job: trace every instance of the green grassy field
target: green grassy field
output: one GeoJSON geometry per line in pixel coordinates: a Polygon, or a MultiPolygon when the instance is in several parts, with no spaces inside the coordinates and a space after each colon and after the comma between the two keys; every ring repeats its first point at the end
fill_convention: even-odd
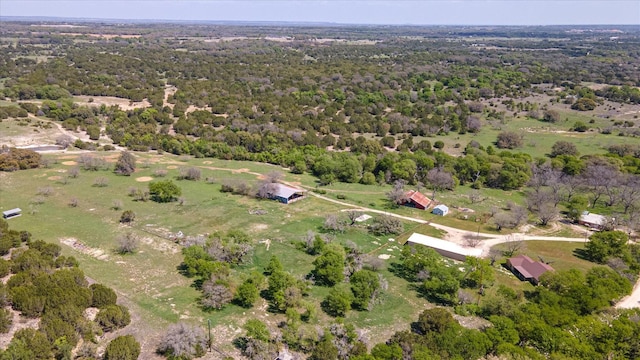
{"type": "MultiPolygon", "coordinates": [[[[140,156],[138,172],[129,177],[117,176],[110,171],[81,171],[79,178],[67,178],[67,171],[75,166],[76,155],[54,156],[57,161],[50,168],[0,173],[0,206],[2,210],[21,206],[25,215],[11,220],[11,228],[29,229],[35,238],[61,244],[64,254],[77,257],[88,277],[117,289],[121,298],[142,318],[140,328],[153,334],[163,330],[167,324],[181,319],[201,323],[209,319],[231,338],[238,335],[229,329],[239,327],[251,315],[266,320],[282,317],[256,308],[248,310],[231,305],[219,312],[202,312],[197,303],[199,292],[190,286],[193,280],[178,274],[177,268],[182,260],[179,247],[169,237],[179,231],[188,236],[240,228],[255,239],[255,248],[250,262],[234,270],[239,276],[254,269],[261,270],[272,255],[277,255],[285,267],[301,278],[311,272],[313,258],[295,247],[295,242],[302,240],[307,231],[320,232],[326,214],[339,213],[343,206],[311,197],[290,205],[220,192],[220,181],[252,181],[258,177],[250,172],[266,173],[280,168],[262,164],[191,159],[185,161],[169,156],[140,156]],[[148,183],[139,181],[148,179],[160,168],[168,171],[166,178],[174,178],[183,166],[200,166],[203,178],[216,178],[215,184],[198,181],[176,181],[183,191],[184,205],[134,201],[127,195],[130,188],[146,188],[148,183]],[[124,256],[116,253],[117,237],[126,232],[133,232],[142,240],[137,254],[124,256]],[[136,214],[136,220],[131,227],[122,225],[118,222],[122,210],[133,210],[136,214]],[[98,187],[93,185],[97,178],[107,178],[108,186],[98,187]],[[265,215],[250,215],[250,210],[264,209],[265,215]],[[113,210],[114,201],[123,202],[123,209],[113,210]],[[269,249],[261,241],[266,239],[272,240],[269,249]],[[77,199],[77,207],[68,206],[72,199],[77,199]]],[[[390,335],[389,329],[404,328],[423,308],[414,306],[425,302],[406,289],[408,284],[382,269],[391,286],[383,302],[370,312],[351,311],[346,319],[358,327],[370,328],[372,340],[381,341],[390,335]],[[396,313],[390,309],[403,309],[396,313]]],[[[339,243],[354,242],[364,252],[375,257],[382,253],[392,255],[391,262],[401,249],[396,242],[390,242],[387,237],[374,237],[360,225],[347,228],[344,233],[329,234],[339,243]]],[[[286,181],[313,184],[312,177],[286,175],[286,181]]],[[[318,305],[327,288],[316,288],[310,299],[318,305]]],[[[115,155],[104,153],[109,161],[114,161],[115,155]]],[[[220,337],[221,343],[229,344],[231,339],[220,337]]],[[[327,317],[320,311],[320,323],[327,317]]],[[[411,229],[416,224],[407,224],[406,229],[411,229]]]]}
{"type": "MultiPolygon", "coordinates": [[[[11,220],[11,228],[30,230],[35,238],[61,244],[64,254],[77,257],[87,276],[116,289],[120,297],[132,310],[136,320],[133,332],[137,331],[151,339],[157,338],[169,323],[184,320],[204,324],[211,319],[223,351],[234,352],[231,342],[246,319],[256,317],[274,327],[284,316],[266,312],[266,301],[260,300],[252,310],[230,305],[221,311],[205,312],[197,304],[200,293],[191,286],[193,280],[179,274],[177,268],[182,260],[180,248],[173,240],[172,235],[181,232],[186,236],[203,235],[240,228],[254,238],[254,248],[250,261],[233,270],[235,280],[254,270],[261,271],[272,255],[278,256],[286,269],[302,279],[312,270],[313,257],[295,247],[309,231],[321,234],[325,215],[342,213],[347,207],[310,196],[290,205],[220,192],[221,182],[255,182],[261,175],[274,171],[285,172],[285,181],[314,188],[316,179],[308,175],[293,175],[276,166],[256,163],[192,158],[153,154],[138,154],[138,170],[131,176],[117,176],[111,170],[81,171],[78,178],[68,178],[68,171],[75,167],[78,154],[47,155],[53,160],[51,167],[0,174],[0,210],[21,207],[25,215],[11,220]],[[137,202],[127,195],[131,189],[146,189],[158,170],[167,170],[166,179],[173,179],[182,189],[183,204],[171,203],[137,202]],[[137,254],[123,256],[115,252],[118,235],[133,231],[142,240],[137,254]],[[200,167],[203,178],[214,182],[175,180],[181,169],[192,166],[200,167]],[[130,226],[118,224],[122,210],[134,210],[137,220],[130,226]],[[94,186],[97,178],[106,178],[107,187],[94,186]],[[255,209],[263,210],[264,215],[251,215],[255,209]],[[74,199],[78,200],[76,208],[68,205],[74,199]],[[115,211],[113,205],[118,202],[124,205],[115,211]],[[264,240],[271,241],[268,249],[264,240]]],[[[371,343],[383,341],[396,331],[405,329],[425,307],[431,306],[412,289],[406,281],[395,276],[384,266],[380,271],[390,284],[380,303],[369,312],[350,311],[344,320],[366,330],[371,343]]],[[[370,235],[366,230],[366,223],[348,226],[343,233],[326,234],[339,243],[353,242],[369,257],[387,256],[386,265],[397,260],[404,240],[414,231],[441,238],[443,233],[428,225],[405,222],[404,233],[394,237],[370,235]]],[[[384,193],[390,188],[355,184],[335,184],[326,188],[328,197],[345,194],[347,203],[389,210],[384,193]]],[[[526,253],[533,257],[542,256],[560,269],[575,267],[586,269],[590,264],[571,255],[577,244],[527,242],[526,253]]],[[[453,216],[437,217],[425,211],[401,207],[390,211],[473,231],[478,231],[478,222],[453,216]]],[[[468,206],[467,188],[460,186],[459,191],[438,195],[443,202],[468,206]]],[[[479,204],[479,210],[522,195],[517,192],[507,194],[499,192],[503,200],[493,198],[493,190],[481,190],[487,195],[487,203],[479,204]]],[[[309,299],[318,306],[330,289],[314,286],[309,299]]],[[[317,320],[308,326],[324,325],[331,319],[319,309],[317,320]]],[[[118,158],[118,153],[96,152],[111,164],[118,158]]],[[[492,225],[481,224],[480,232],[496,232],[492,225]]]]}

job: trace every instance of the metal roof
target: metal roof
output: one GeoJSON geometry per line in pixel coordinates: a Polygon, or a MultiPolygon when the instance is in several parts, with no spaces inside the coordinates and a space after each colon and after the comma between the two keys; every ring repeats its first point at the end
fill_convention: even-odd
{"type": "Polygon", "coordinates": [[[306,191],[302,189],[300,189],[294,188],[283,184],[277,183],[275,185],[275,189],[273,195],[277,197],[288,198],[297,193],[301,193],[306,191]]]}
{"type": "Polygon", "coordinates": [[[430,199],[429,199],[423,194],[417,191],[413,190],[412,191],[408,191],[406,194],[407,198],[417,203],[426,208],[430,207],[431,201],[430,199]]]}
{"type": "Polygon", "coordinates": [[[597,225],[605,225],[606,223],[606,217],[598,214],[589,213],[585,213],[587,214],[582,214],[580,217],[580,221],[582,221],[586,223],[597,225]]]}
{"type": "Polygon", "coordinates": [[[442,204],[436,206],[435,205],[434,210],[436,209],[445,210],[443,211],[448,211],[449,209],[446,205],[442,204]]]}
{"type": "Polygon", "coordinates": [[[540,276],[544,273],[548,271],[553,271],[553,268],[547,264],[533,260],[529,257],[525,255],[520,255],[508,259],[509,262],[513,268],[514,268],[527,279],[532,278],[538,281],[540,276]]]}
{"type": "Polygon", "coordinates": [[[23,211],[19,208],[15,208],[10,210],[4,211],[3,212],[3,216],[9,215],[17,213],[21,213],[19,212],[23,211]]]}

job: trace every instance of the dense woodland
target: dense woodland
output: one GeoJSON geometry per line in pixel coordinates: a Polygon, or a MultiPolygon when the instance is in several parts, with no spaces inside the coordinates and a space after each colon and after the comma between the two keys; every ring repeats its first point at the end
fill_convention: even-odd
{"type": "MultiPolygon", "coordinates": [[[[611,145],[596,155],[581,156],[572,142],[557,140],[545,158],[535,158],[523,151],[522,133],[502,130],[493,143],[456,144],[463,154],[454,157],[442,141],[445,137],[502,128],[518,115],[547,124],[562,123],[569,113],[586,114],[615,102],[619,106],[640,104],[640,28],[622,27],[615,33],[606,28],[455,28],[295,27],[101,24],[98,28],[74,28],[72,37],[65,29],[6,22],[0,29],[0,94],[13,104],[0,107],[0,118],[47,117],[69,130],[87,132],[92,142],[60,140],[60,145],[112,151],[116,145],[131,150],[264,162],[286,166],[294,173],[312,173],[320,186],[336,182],[395,185],[389,200],[409,187],[429,187],[435,195],[461,186],[525,191],[527,203],[493,211],[489,216],[498,230],[530,223],[546,225],[564,216],[575,220],[585,210],[597,208],[609,215],[607,230],[623,227],[625,231],[607,231],[593,235],[583,256],[600,265],[585,273],[575,270],[547,274],[535,290],[519,293],[503,285],[479,306],[473,298],[493,281],[493,262],[470,258],[463,273],[431,250],[406,248],[392,271],[412,284],[413,289],[440,307],[425,310],[417,320],[382,344],[364,344],[358,331],[340,318],[348,311],[369,311],[387,283],[375,263],[366,263],[356,247],[343,247],[312,235],[296,246],[314,257],[314,271],[303,281],[286,271],[275,256],[264,270],[239,280],[229,276],[251,251],[249,236],[239,230],[183,242],[184,261],[179,270],[202,292],[201,307],[214,312],[230,303],[251,309],[261,296],[269,303],[269,311],[287,316],[275,334],[258,320],[248,322],[236,345],[250,359],[273,358],[282,344],[313,359],[474,359],[494,355],[509,359],[640,359],[640,312],[615,310],[610,306],[630,291],[640,269],[640,246],[628,244],[628,235],[640,229],[640,141],[611,145]],[[322,303],[322,311],[336,319],[318,332],[308,323],[317,317],[317,309],[306,300],[312,286],[332,288],[322,303]],[[77,105],[72,96],[119,97],[135,102],[148,101],[148,106],[126,111],[116,106],[77,105]],[[490,324],[480,329],[463,328],[446,307],[460,314],[482,317],[490,324]],[[529,102],[531,94],[546,94],[549,103],[529,102]],[[568,112],[557,112],[556,104],[568,105],[568,112]],[[137,35],[107,37],[94,34],[137,35]],[[594,90],[585,83],[603,85],[594,90]],[[99,143],[106,136],[113,144],[99,143]]],[[[74,260],[61,257],[56,246],[14,236],[5,226],[0,233],[0,240],[11,243],[11,259],[5,267],[15,275],[7,282],[4,303],[27,316],[42,317],[40,330],[19,332],[1,358],[39,346],[47,349],[42,358],[64,358],[81,337],[88,342],[101,330],[78,315],[89,306],[101,307],[96,322],[106,332],[128,324],[128,312],[112,300],[96,305],[96,292],[109,292],[98,285],[88,287],[74,260]],[[64,311],[33,293],[64,280],[77,289],[78,301],[64,311]]],[[[206,346],[202,332],[180,323],[170,330],[159,351],[174,360],[202,356],[206,346]]],[[[576,133],[590,131],[636,140],[640,134],[639,120],[612,121],[594,130],[589,122],[575,121],[570,130],[576,133]]],[[[41,160],[35,153],[4,147],[0,153],[0,169],[7,171],[31,168],[41,160]]],[[[131,339],[121,339],[116,346],[133,347],[131,339]]],[[[337,231],[336,225],[327,219],[326,230],[337,231]]],[[[389,225],[378,219],[383,234],[389,225]]],[[[244,192],[229,184],[229,192],[244,192]]]]}
{"type": "MultiPolygon", "coordinates": [[[[0,351],[0,359],[97,359],[96,344],[99,337],[128,325],[131,319],[127,307],[117,304],[117,296],[113,289],[97,283],[90,284],[80,268],[75,258],[63,256],[59,245],[33,239],[28,231],[10,229],[6,220],[0,220],[0,253],[3,257],[0,261],[0,276],[9,280],[0,284],[0,332],[6,333],[13,329],[13,338],[6,348],[0,351]],[[34,326],[22,326],[13,323],[16,312],[28,319],[38,319],[34,326]],[[90,318],[87,314],[89,307],[96,310],[94,318],[90,318]]],[[[125,336],[115,338],[104,351],[104,359],[125,359],[117,354],[128,354],[130,359],[136,358],[140,352],[140,346],[138,342],[125,336]]]]}

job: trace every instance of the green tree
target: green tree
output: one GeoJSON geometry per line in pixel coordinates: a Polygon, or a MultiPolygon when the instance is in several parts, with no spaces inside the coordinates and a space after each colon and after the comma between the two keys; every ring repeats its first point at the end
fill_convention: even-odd
{"type": "Polygon", "coordinates": [[[252,318],[246,321],[244,328],[246,331],[246,337],[267,342],[271,339],[271,335],[265,323],[257,319],[252,318]]]}
{"type": "Polygon", "coordinates": [[[13,316],[13,314],[7,309],[3,308],[1,309],[0,310],[0,333],[7,333],[10,329],[12,324],[13,316]]]}
{"type": "Polygon", "coordinates": [[[488,259],[483,259],[471,256],[468,256],[465,262],[468,268],[468,272],[465,279],[469,282],[471,287],[482,288],[485,284],[490,283],[494,280],[494,272],[492,268],[488,259]]]}
{"type": "Polygon", "coordinates": [[[326,313],[332,316],[339,316],[341,317],[345,315],[351,307],[351,303],[353,302],[353,297],[350,291],[344,287],[341,286],[332,288],[322,304],[322,306],[326,313]]]}
{"type": "Polygon", "coordinates": [[[101,284],[94,283],[89,287],[92,292],[92,302],[91,306],[99,308],[102,308],[109,305],[116,305],[117,296],[115,292],[110,288],[101,284]]]}
{"type": "Polygon", "coordinates": [[[273,272],[278,271],[282,271],[284,270],[283,266],[278,258],[274,255],[270,258],[269,262],[265,268],[264,273],[267,275],[271,275],[273,272]]]}
{"type": "Polygon", "coordinates": [[[137,360],[140,354],[141,350],[141,346],[132,335],[125,335],[123,336],[118,336],[107,345],[105,352],[104,359],[107,360],[137,360]]]}
{"type": "Polygon", "coordinates": [[[182,193],[181,189],[171,180],[166,180],[162,181],[153,182],[149,183],[149,193],[153,201],[164,203],[165,202],[171,202],[176,200],[182,193]]]}
{"type": "Polygon", "coordinates": [[[246,279],[237,289],[234,301],[235,300],[241,307],[250,308],[254,305],[256,300],[258,300],[259,296],[259,290],[257,285],[253,279],[246,279]]]}
{"type": "Polygon", "coordinates": [[[380,288],[380,281],[377,273],[369,270],[360,270],[353,274],[350,279],[351,290],[354,296],[353,305],[360,310],[368,310],[372,301],[380,288]]]}
{"type": "Polygon", "coordinates": [[[317,283],[328,286],[332,286],[340,282],[344,279],[344,273],[345,251],[340,245],[334,244],[329,244],[324,249],[322,255],[315,259],[313,263],[315,267],[313,271],[314,276],[317,283]]]}
{"type": "Polygon", "coordinates": [[[589,259],[595,262],[601,263],[605,263],[610,256],[623,257],[628,253],[627,243],[628,241],[628,235],[621,231],[604,231],[595,233],[589,238],[589,242],[585,246],[586,254],[589,259]]]}
{"type": "Polygon", "coordinates": [[[334,360],[338,359],[338,349],[333,343],[333,337],[327,330],[321,341],[317,343],[309,359],[312,360],[334,360]]]}
{"type": "Polygon", "coordinates": [[[102,328],[105,332],[112,331],[124,327],[130,323],[130,315],[128,309],[125,307],[117,305],[108,305],[101,309],[97,315],[95,320],[102,328]]]}

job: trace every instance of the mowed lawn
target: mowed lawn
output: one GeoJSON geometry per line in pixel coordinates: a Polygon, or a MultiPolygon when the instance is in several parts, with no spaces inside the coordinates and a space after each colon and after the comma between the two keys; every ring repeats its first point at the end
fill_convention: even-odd
{"type": "MultiPolygon", "coordinates": [[[[172,239],[179,231],[186,236],[204,235],[236,229],[247,232],[255,240],[251,261],[233,271],[239,279],[251,270],[261,270],[272,255],[278,256],[285,267],[296,276],[304,277],[311,271],[313,258],[295,246],[309,232],[322,233],[322,225],[327,214],[342,214],[343,206],[311,197],[289,205],[220,192],[221,182],[255,182],[260,175],[276,170],[286,173],[285,181],[312,187],[315,179],[307,175],[293,175],[276,166],[262,164],[204,159],[190,159],[164,155],[138,154],[138,170],[131,176],[117,176],[111,170],[81,171],[77,178],[68,178],[69,170],[75,167],[78,155],[49,155],[54,161],[51,167],[0,174],[0,210],[21,207],[24,215],[9,221],[13,229],[29,229],[34,238],[60,244],[64,254],[76,257],[87,276],[96,281],[113,287],[132,310],[141,330],[150,336],[160,334],[168,324],[182,320],[204,324],[211,318],[213,326],[227,328],[220,340],[226,347],[248,317],[257,317],[271,323],[282,315],[268,314],[262,302],[250,310],[231,305],[219,312],[203,312],[197,302],[200,293],[192,287],[193,280],[182,276],[177,269],[182,260],[181,249],[172,239]],[[128,195],[131,189],[147,189],[149,179],[171,179],[182,188],[183,204],[175,203],[162,204],[135,201],[128,195]],[[120,255],[115,252],[118,236],[131,231],[141,239],[139,251],[132,255],[120,255]],[[180,169],[196,165],[202,172],[202,181],[177,180],[180,169]],[[119,224],[119,217],[124,210],[134,210],[136,218],[131,226],[119,224]],[[164,178],[155,178],[156,170],[167,170],[164,178]],[[96,179],[103,179],[107,186],[95,186],[96,179]],[[113,209],[115,203],[122,203],[122,209],[113,209]],[[252,215],[256,210],[262,210],[262,215],[252,215]],[[268,251],[265,240],[270,242],[268,251]]],[[[350,311],[346,320],[361,328],[367,328],[370,338],[380,342],[392,334],[392,329],[405,329],[426,304],[405,282],[383,269],[383,273],[390,285],[381,302],[370,312],[350,311]]],[[[400,253],[400,245],[386,237],[378,237],[368,234],[365,223],[350,227],[341,233],[322,234],[342,244],[353,241],[367,256],[390,255],[393,262],[400,253]]],[[[319,305],[329,288],[313,288],[311,300],[319,305]]],[[[105,156],[112,168],[118,154],[97,152],[95,156],[105,156]]],[[[327,316],[319,310],[320,325],[327,316]]],[[[406,224],[405,229],[409,230],[417,224],[406,224]]]]}

